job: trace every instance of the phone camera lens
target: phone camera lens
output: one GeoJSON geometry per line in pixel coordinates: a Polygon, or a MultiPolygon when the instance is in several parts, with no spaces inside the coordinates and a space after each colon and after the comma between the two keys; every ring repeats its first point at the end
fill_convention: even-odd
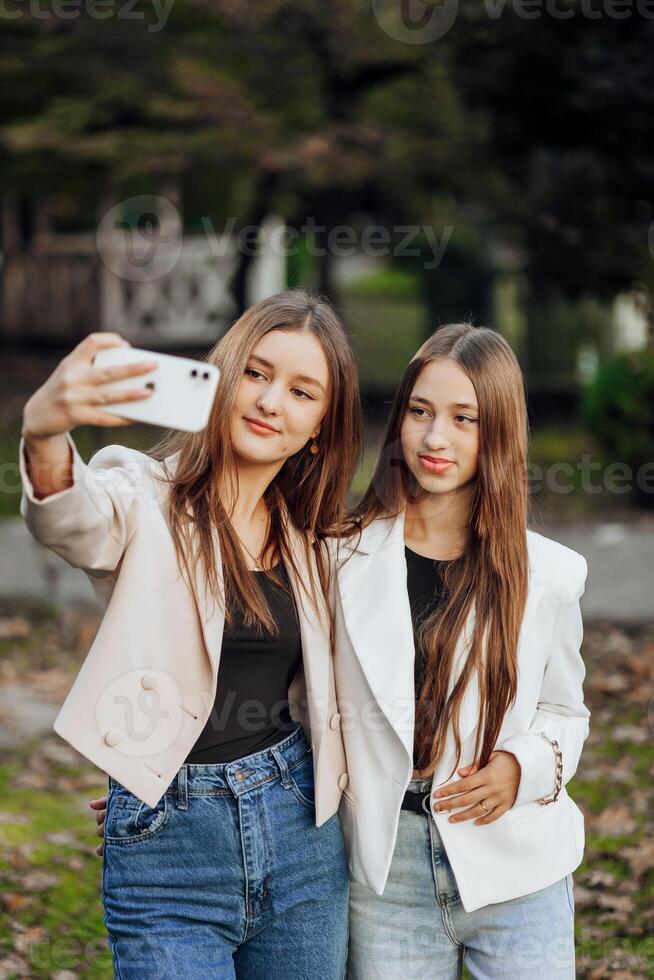
{"type": "Polygon", "coordinates": [[[204,372],[203,375],[203,379],[205,379],[205,380],[209,378],[209,372],[204,372]]]}
{"type": "Polygon", "coordinates": [[[197,377],[198,373],[197,369],[192,369],[191,372],[191,376],[193,377],[197,377]]]}
{"type": "Polygon", "coordinates": [[[155,383],[153,382],[147,382],[145,385],[146,388],[151,390],[155,390],[155,383]]]}

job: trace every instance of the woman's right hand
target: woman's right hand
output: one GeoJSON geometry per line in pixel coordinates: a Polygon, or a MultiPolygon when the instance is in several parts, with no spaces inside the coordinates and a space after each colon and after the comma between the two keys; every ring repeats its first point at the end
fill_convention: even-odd
{"type": "Polygon", "coordinates": [[[104,827],[106,815],[107,800],[107,796],[92,800],[89,803],[90,808],[96,811],[96,822],[97,824],[96,835],[102,838],[102,842],[96,847],[96,854],[102,856],[104,852],[104,827]]]}
{"type": "MultiPolygon", "coordinates": [[[[118,417],[102,411],[102,406],[116,402],[116,395],[102,390],[101,386],[111,382],[148,373],[158,365],[152,361],[142,361],[135,364],[103,368],[93,367],[92,360],[100,349],[132,345],[116,333],[100,332],[88,335],[60,362],[47,380],[29,399],[23,412],[23,435],[32,440],[45,439],[65,433],[80,425],[92,425],[115,427],[133,424],[132,420],[118,417]]],[[[120,393],[119,401],[141,401],[151,396],[150,389],[136,388],[120,393]]]]}

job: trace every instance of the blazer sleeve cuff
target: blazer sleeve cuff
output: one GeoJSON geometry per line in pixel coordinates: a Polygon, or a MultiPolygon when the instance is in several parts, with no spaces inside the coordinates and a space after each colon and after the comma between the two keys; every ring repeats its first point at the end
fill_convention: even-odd
{"type": "Polygon", "coordinates": [[[521,778],[514,807],[549,796],[554,791],[556,770],[556,758],[551,744],[535,732],[524,732],[510,737],[496,746],[498,750],[510,752],[517,758],[521,768],[521,778]]]}
{"type": "MultiPolygon", "coordinates": [[[[70,487],[61,490],[39,499],[35,494],[34,487],[28,474],[25,440],[21,435],[19,446],[19,466],[23,496],[30,506],[41,507],[50,507],[63,497],[69,497],[78,491],[81,483],[83,471],[86,465],[79,454],[76,446],[69,432],[64,434],[72,455],[72,472],[73,482],[70,487]]],[[[21,502],[21,512],[24,516],[24,509],[21,502]]]]}

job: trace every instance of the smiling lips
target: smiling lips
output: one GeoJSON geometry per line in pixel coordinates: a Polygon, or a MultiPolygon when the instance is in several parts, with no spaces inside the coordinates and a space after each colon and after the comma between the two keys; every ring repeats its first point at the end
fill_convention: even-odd
{"type": "Polygon", "coordinates": [[[438,474],[446,472],[450,466],[454,465],[454,461],[445,458],[433,457],[424,455],[420,455],[419,458],[421,464],[429,473],[438,474]]]}
{"type": "Polygon", "coordinates": [[[262,435],[266,435],[279,434],[279,430],[268,424],[260,420],[256,420],[246,417],[245,420],[253,432],[262,435]]]}

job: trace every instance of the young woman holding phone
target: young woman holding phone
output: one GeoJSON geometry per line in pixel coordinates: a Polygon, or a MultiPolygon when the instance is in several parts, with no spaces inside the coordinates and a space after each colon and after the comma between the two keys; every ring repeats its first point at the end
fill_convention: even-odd
{"type": "MultiPolygon", "coordinates": [[[[329,303],[300,290],[288,290],[248,309],[205,358],[220,367],[221,377],[208,428],[199,433],[172,433],[147,454],[115,445],[104,447],[85,465],[69,433],[78,424],[129,425],[101,409],[108,399],[103,383],[146,374],[152,365],[94,369],[91,359],[100,348],[126,343],[116,334],[92,334],[81,342],[26,404],[20,448],[21,511],[33,536],[87,574],[106,608],[94,643],[56,720],[55,730],[110,776],[103,865],[103,903],[116,976],[128,980],[160,977],[343,978],[347,939],[347,863],[336,810],[348,779],[334,689],[331,620],[327,602],[330,578],[321,540],[343,521],[345,494],[358,459],[361,430],[357,374],[347,335],[329,303]]],[[[135,388],[131,399],[150,397],[147,389],[135,388]]]]}
{"type": "Polygon", "coordinates": [[[511,347],[493,330],[462,324],[442,327],[420,348],[399,383],[375,473],[359,508],[353,535],[335,548],[337,561],[335,674],[350,781],[343,794],[340,816],[351,862],[349,980],[458,977],[464,960],[472,978],[574,977],[573,898],[571,873],[583,859],[584,819],[564,788],[576,769],[588,728],[589,713],[583,703],[582,625],[579,604],[587,573],[584,557],[527,529],[527,420],[523,377],[511,347]]]}

